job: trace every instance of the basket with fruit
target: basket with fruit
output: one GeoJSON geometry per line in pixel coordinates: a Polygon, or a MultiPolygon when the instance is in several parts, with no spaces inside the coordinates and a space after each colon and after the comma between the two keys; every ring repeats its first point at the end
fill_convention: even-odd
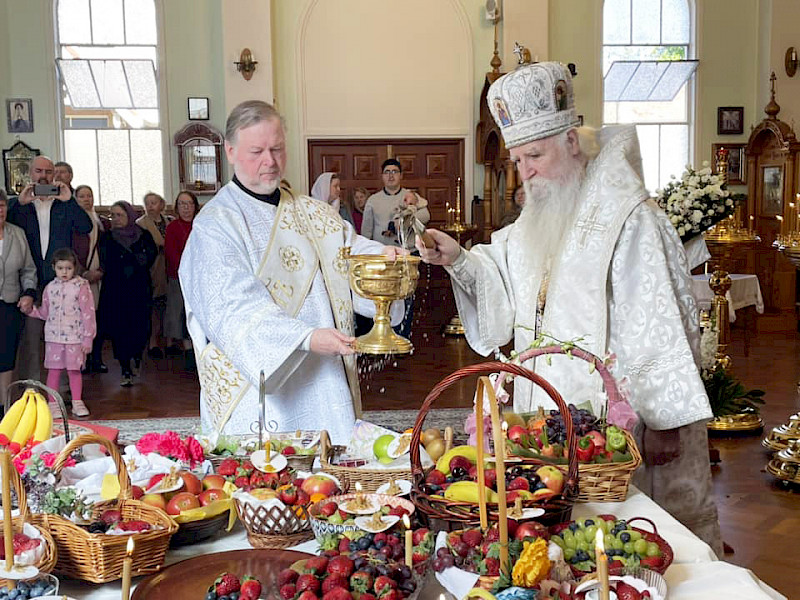
{"type": "Polygon", "coordinates": [[[596,570],[595,551],[595,542],[598,530],[603,531],[603,545],[609,561],[609,573],[620,574],[628,570],[638,567],[646,568],[663,574],[673,561],[673,551],[669,544],[660,536],[654,523],[647,518],[637,517],[625,520],[616,518],[612,515],[600,515],[594,518],[582,519],[560,524],[551,527],[551,540],[561,547],[564,553],[564,557],[577,577],[581,577],[596,570]],[[653,531],[648,531],[631,525],[634,521],[643,521],[649,524],[653,531]]]}
{"type": "MultiPolygon", "coordinates": [[[[420,410],[414,427],[411,445],[411,459],[414,481],[411,497],[415,505],[430,518],[444,521],[447,529],[459,529],[466,525],[476,525],[481,519],[481,503],[485,499],[490,519],[497,520],[505,507],[499,505],[497,494],[501,491],[505,495],[505,485],[507,480],[509,492],[505,500],[514,500],[519,497],[524,507],[542,509],[540,520],[547,524],[559,523],[569,518],[578,491],[577,446],[571,416],[560,394],[542,377],[519,365],[497,362],[489,362],[463,368],[445,378],[430,391],[420,410]],[[530,459],[523,466],[520,459],[511,459],[504,466],[498,458],[486,457],[482,462],[479,458],[483,452],[482,446],[458,446],[445,453],[427,474],[422,468],[418,446],[426,417],[434,401],[446,390],[464,378],[489,374],[501,372],[526,378],[543,389],[559,408],[564,419],[569,459],[567,465],[553,465],[546,460],[530,459]],[[481,468],[481,463],[495,463],[495,468],[481,468]],[[478,482],[482,476],[484,483],[484,490],[478,482]],[[502,475],[502,483],[496,480],[502,475]]],[[[483,388],[489,395],[496,446],[505,458],[497,406],[491,385],[485,376],[479,379],[479,398],[483,398],[483,388]]]]}
{"type": "Polygon", "coordinates": [[[87,434],[72,440],[61,452],[53,467],[53,472],[58,475],[74,451],[87,444],[100,444],[108,451],[116,467],[120,490],[118,498],[94,504],[89,510],[89,526],[82,526],[60,514],[37,514],[33,516],[35,525],[46,528],[55,540],[58,557],[54,571],[74,578],[95,583],[105,583],[121,578],[128,536],[133,536],[136,550],[133,556],[132,573],[136,575],[154,572],[160,569],[163,564],[171,536],[178,530],[178,524],[161,509],[132,498],[132,488],[127,469],[115,445],[101,435],[87,434]]]}
{"type": "Polygon", "coordinates": [[[330,497],[313,504],[309,510],[311,526],[317,539],[321,543],[326,536],[348,534],[351,538],[358,532],[364,531],[377,533],[388,530],[399,522],[404,515],[412,515],[416,507],[408,500],[395,496],[371,493],[354,493],[330,497]]]}
{"type": "MultiPolygon", "coordinates": [[[[319,448],[320,432],[309,430],[298,430],[294,432],[288,432],[268,433],[269,439],[272,450],[285,456],[290,467],[295,470],[310,471],[319,448]]],[[[252,435],[242,436],[220,436],[212,438],[199,436],[200,442],[206,450],[206,456],[216,470],[228,458],[244,459],[258,449],[258,439],[252,435]]]]}
{"type": "Polygon", "coordinates": [[[62,427],[67,442],[70,438],[67,411],[62,398],[58,392],[34,380],[23,380],[14,382],[8,386],[8,392],[4,409],[4,416],[0,422],[0,446],[5,447],[10,451],[12,455],[16,455],[23,449],[47,440],[53,436],[53,417],[46,394],[55,399],[54,403],[60,410],[62,421],[62,427]],[[9,406],[8,402],[12,397],[12,391],[17,385],[25,388],[21,397],[9,406]]]}
{"type": "MultiPolygon", "coordinates": [[[[40,573],[49,573],[55,567],[57,560],[57,549],[55,541],[45,527],[33,524],[27,501],[26,491],[17,470],[12,468],[10,472],[11,485],[17,496],[20,515],[12,518],[14,561],[15,566],[25,566],[32,565],[37,567],[40,573]]],[[[0,559],[5,560],[5,548],[3,542],[3,537],[0,533],[0,559]]],[[[0,578],[0,587],[12,583],[8,580],[0,578]]]]}
{"type": "MultiPolygon", "coordinates": [[[[635,441],[628,431],[605,423],[586,409],[579,409],[570,403],[568,407],[577,440],[578,469],[580,486],[577,502],[625,501],[631,477],[643,460],[635,441]]],[[[566,427],[560,410],[551,410],[547,413],[541,410],[528,418],[505,416],[509,422],[506,445],[509,453],[526,461],[531,459],[535,462],[544,457],[565,464],[566,427]]],[[[588,362],[601,378],[610,406],[622,400],[616,381],[604,361],[586,351],[576,347],[566,348],[554,345],[527,350],[518,356],[519,363],[541,355],[564,354],[588,362]]]]}

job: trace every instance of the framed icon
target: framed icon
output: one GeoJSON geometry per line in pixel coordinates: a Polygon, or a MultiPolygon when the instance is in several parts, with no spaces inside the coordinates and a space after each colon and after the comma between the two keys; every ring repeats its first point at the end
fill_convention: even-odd
{"type": "Polygon", "coordinates": [[[718,107],[718,124],[717,131],[718,135],[731,135],[742,134],[744,129],[744,107],[718,107]]]}
{"type": "Polygon", "coordinates": [[[32,133],[34,130],[34,125],[32,105],[32,99],[28,98],[12,98],[6,99],[7,121],[8,133],[32,133]]]}
{"type": "Polygon", "coordinates": [[[210,116],[209,111],[209,98],[193,97],[188,97],[188,120],[209,120],[210,116]]]}

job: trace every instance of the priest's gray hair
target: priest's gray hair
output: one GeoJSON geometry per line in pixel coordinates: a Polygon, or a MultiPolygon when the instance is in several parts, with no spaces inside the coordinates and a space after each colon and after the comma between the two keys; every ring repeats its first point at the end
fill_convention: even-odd
{"type": "Polygon", "coordinates": [[[233,145],[235,144],[238,131],[268,120],[275,119],[279,120],[285,133],[286,130],[286,123],[284,118],[277,110],[274,106],[266,102],[258,100],[243,101],[233,109],[228,118],[226,124],[225,138],[228,143],[233,145]]]}

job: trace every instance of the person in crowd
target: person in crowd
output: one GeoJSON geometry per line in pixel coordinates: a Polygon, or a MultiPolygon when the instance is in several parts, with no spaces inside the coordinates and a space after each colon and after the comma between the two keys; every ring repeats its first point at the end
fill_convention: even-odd
{"type": "Polygon", "coordinates": [[[337,173],[329,172],[325,172],[318,176],[311,190],[311,197],[331,205],[336,212],[338,212],[341,218],[347,221],[352,225],[353,221],[352,211],[346,201],[342,201],[341,194],[340,178],[337,173]]]}
{"type": "MultiPolygon", "coordinates": [[[[56,196],[35,197],[35,184],[54,185],[54,163],[46,156],[37,156],[31,162],[30,169],[31,183],[24,187],[18,198],[10,200],[8,208],[8,220],[24,230],[37,271],[38,295],[55,276],[52,265],[52,254],[59,248],[71,248],[74,234],[89,234],[93,227],[90,218],[73,197],[67,184],[58,181],[59,192],[56,196]]],[[[41,343],[44,321],[27,316],[18,354],[17,376],[21,379],[41,380],[41,343]]]]}
{"type": "MultiPolygon", "coordinates": [[[[75,199],[91,219],[93,227],[89,235],[77,234],[73,236],[73,248],[78,258],[80,275],[89,282],[94,302],[95,310],[98,308],[103,274],[100,265],[100,258],[99,249],[100,239],[106,229],[106,223],[101,220],[94,207],[94,197],[92,188],[87,185],[79,185],[75,190],[75,199]]],[[[83,373],[108,373],[108,368],[104,363],[102,357],[102,350],[104,339],[102,332],[98,329],[93,342],[92,352],[87,358],[83,373]]]]}
{"type": "Polygon", "coordinates": [[[382,165],[382,176],[384,187],[379,191],[371,195],[367,200],[363,213],[362,234],[369,239],[379,241],[387,245],[400,245],[397,236],[390,227],[395,211],[402,203],[405,195],[408,190],[401,185],[403,176],[401,163],[397,159],[391,158],[384,161],[382,165]]]}
{"type": "Polygon", "coordinates": [[[141,359],[149,338],[149,326],[152,303],[152,286],[150,270],[157,257],[158,250],[149,232],[135,224],[136,215],[132,206],[124,201],[119,201],[111,206],[112,227],[109,233],[102,238],[100,245],[100,264],[104,274],[99,306],[100,329],[112,343],[114,358],[119,362],[121,370],[121,386],[130,387],[133,383],[133,366],[141,359]]]}
{"type": "Polygon", "coordinates": [[[511,212],[504,215],[501,221],[500,228],[506,227],[517,220],[525,203],[525,191],[523,185],[520,185],[514,190],[512,198],[514,203],[511,212]]]}
{"type": "Polygon", "coordinates": [[[23,313],[29,310],[37,293],[36,268],[23,230],[7,221],[8,203],[4,190],[0,187],[0,407],[5,406],[6,391],[11,382],[16,360],[16,355],[23,326],[23,313]]]}
{"type": "Polygon", "coordinates": [[[174,220],[167,226],[165,242],[165,246],[167,285],[167,305],[164,321],[164,332],[166,337],[171,338],[173,346],[181,353],[186,353],[186,364],[188,369],[192,370],[195,365],[191,344],[191,340],[186,325],[186,313],[178,275],[182,255],[192,229],[192,223],[200,209],[200,205],[195,194],[189,191],[183,191],[178,194],[175,203],[175,207],[178,218],[174,220]]]}
{"type": "Polygon", "coordinates": [[[363,219],[363,215],[365,207],[369,194],[367,189],[363,187],[357,187],[353,192],[353,197],[352,202],[353,206],[352,213],[354,227],[357,233],[361,233],[363,219]]]}
{"type": "Polygon", "coordinates": [[[153,295],[150,334],[148,354],[152,359],[157,360],[165,357],[159,342],[164,336],[164,322],[167,299],[167,282],[165,252],[165,239],[167,227],[174,219],[165,213],[166,204],[162,196],[153,192],[149,192],[144,196],[145,214],[136,220],[136,224],[149,232],[158,250],[158,255],[151,269],[151,278],[153,289],[153,295]]]}
{"type": "MultiPolygon", "coordinates": [[[[417,243],[424,261],[446,266],[469,344],[484,356],[514,339],[515,350],[522,353],[543,331],[557,340],[581,340],[579,344],[599,357],[616,355],[616,376],[628,380],[629,400],[640,420],[635,432],[645,456],[645,467],[636,479],[643,490],[719,553],[722,549],[716,506],[712,495],[706,424],[712,413],[697,364],[699,356],[698,312],[691,291],[687,260],[680,239],[665,214],[649,201],[642,179],[641,156],[634,126],[579,131],[569,70],[560,63],[546,62],[522,66],[492,83],[486,98],[525,186],[526,200],[518,221],[494,233],[489,244],[477,245],[467,252],[442,231],[429,230],[437,245],[431,250],[417,243]],[[504,109],[507,119],[498,118],[498,105],[504,109]],[[565,101],[556,103],[558,89],[565,101]],[[528,110],[536,102],[537,112],[528,110]]],[[[529,365],[576,405],[588,401],[599,415],[603,396],[598,379],[587,385],[587,370],[576,361],[565,360],[537,361],[529,365]]],[[[514,409],[525,413],[544,401],[538,390],[518,377],[514,391],[514,409]]]]}
{"type": "MultiPolygon", "coordinates": [[[[32,306],[27,311],[28,315],[45,321],[45,355],[44,366],[48,369],[47,386],[57,390],[62,372],[66,370],[68,376],[71,395],[72,412],[75,417],[86,418],[90,413],[83,400],[81,370],[91,349],[96,330],[95,308],[89,281],[77,275],[78,261],[76,254],[71,248],[60,248],[53,253],[53,266],[57,276],[45,287],[40,307],[32,306]]],[[[51,397],[51,410],[57,414],[58,408],[51,397]]]]}
{"type": "Polygon", "coordinates": [[[59,161],[54,164],[54,182],[63,182],[69,187],[71,192],[74,194],[75,190],[72,186],[72,182],[74,175],[72,166],[68,163],[64,161],[59,161]]]}
{"type": "MultiPolygon", "coordinates": [[[[234,108],[226,122],[225,151],[234,173],[233,180],[221,189],[196,218],[178,271],[185,302],[188,326],[194,345],[201,388],[201,419],[205,431],[246,434],[259,416],[259,378],[264,373],[265,418],[283,432],[299,429],[327,429],[336,443],[347,442],[361,405],[352,334],[354,299],[347,280],[347,268],[340,251],[349,246],[354,254],[385,252],[391,259],[402,251],[363,239],[329,205],[279,187],[287,160],[284,121],[274,107],[262,101],[245,101],[234,108]]],[[[373,304],[357,300],[356,310],[369,310],[373,304]]],[[[399,322],[402,302],[397,308],[393,315],[399,322]]]]}

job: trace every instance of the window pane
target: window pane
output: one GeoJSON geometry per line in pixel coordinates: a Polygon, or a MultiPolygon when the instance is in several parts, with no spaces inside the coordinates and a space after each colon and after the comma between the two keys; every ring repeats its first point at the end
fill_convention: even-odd
{"type": "Polygon", "coordinates": [[[661,125],[660,150],[660,179],[657,187],[662,187],[668,183],[670,176],[674,174],[676,177],[680,177],[685,167],[689,162],[688,147],[689,143],[688,134],[688,127],[685,125],[661,125]]]}
{"type": "Polygon", "coordinates": [[[91,35],[89,5],[89,0],[59,0],[58,5],[58,30],[60,43],[91,43],[91,35]]]}
{"type": "Polygon", "coordinates": [[[607,100],[615,100],[621,97],[629,83],[633,77],[637,69],[637,63],[629,62],[614,62],[613,69],[609,70],[604,79],[604,98],[607,100]]]}
{"type": "Polygon", "coordinates": [[[661,5],[660,0],[634,0],[632,14],[632,42],[642,44],[660,44],[660,19],[661,5]]]}
{"type": "Polygon", "coordinates": [[[163,162],[162,155],[161,134],[160,130],[132,130],[130,134],[131,138],[131,161],[133,197],[134,203],[139,204],[143,203],[144,194],[148,192],[155,192],[163,196],[163,162]]]}
{"type": "Polygon", "coordinates": [[[156,22],[155,6],[153,0],[125,0],[125,20],[127,43],[132,44],[151,44],[155,45],[157,43],[156,22]]]}
{"type": "Polygon", "coordinates": [[[636,127],[640,145],[642,158],[644,177],[644,181],[646,188],[652,192],[659,187],[658,183],[659,179],[659,125],[639,125],[636,127]]]}
{"type": "Polygon", "coordinates": [[[634,76],[628,83],[620,98],[621,101],[631,101],[644,100],[648,98],[651,91],[665,70],[667,65],[664,63],[640,62],[637,67],[634,76]]]}
{"type": "Polygon", "coordinates": [[[630,0],[605,0],[603,16],[603,35],[605,44],[630,44],[630,0]]]}
{"type": "Polygon", "coordinates": [[[618,118],[613,122],[628,123],[685,123],[688,118],[686,95],[687,90],[685,86],[672,102],[631,102],[605,103],[611,106],[610,111],[618,118]]]}
{"type": "Polygon", "coordinates": [[[146,61],[123,61],[124,66],[133,99],[134,106],[138,108],[157,108],[158,104],[155,74],[152,62],[146,61]]]}
{"type": "Polygon", "coordinates": [[[120,200],[131,202],[130,150],[127,131],[113,130],[101,130],[97,132],[98,138],[98,155],[103,158],[99,162],[100,193],[106,206],[120,200]]]}
{"type": "Polygon", "coordinates": [[[662,44],[689,44],[690,30],[689,9],[687,0],[662,0],[663,4],[662,19],[662,44]]]}
{"type": "Polygon", "coordinates": [[[68,92],[71,106],[76,108],[85,107],[100,107],[100,99],[97,93],[95,83],[90,70],[88,61],[78,60],[58,60],[57,64],[61,71],[62,77],[68,92]]]}
{"type": "Polygon", "coordinates": [[[91,60],[90,64],[101,100],[103,107],[114,108],[122,107],[127,108],[133,107],[129,91],[128,84],[123,71],[121,61],[107,61],[91,60]]]}
{"type": "Polygon", "coordinates": [[[74,45],[62,47],[61,57],[65,59],[74,59],[78,58],[87,59],[134,59],[151,60],[155,65],[157,62],[157,52],[155,46],[91,46],[74,45]]]}
{"type": "Polygon", "coordinates": [[[96,204],[100,204],[96,136],[95,131],[83,130],[68,130],[64,132],[65,150],[65,159],[73,168],[74,174],[73,187],[80,185],[88,185],[92,188],[96,204]]]}
{"type": "Polygon", "coordinates": [[[123,19],[122,0],[91,0],[93,44],[125,44],[124,34],[123,19]]]}

